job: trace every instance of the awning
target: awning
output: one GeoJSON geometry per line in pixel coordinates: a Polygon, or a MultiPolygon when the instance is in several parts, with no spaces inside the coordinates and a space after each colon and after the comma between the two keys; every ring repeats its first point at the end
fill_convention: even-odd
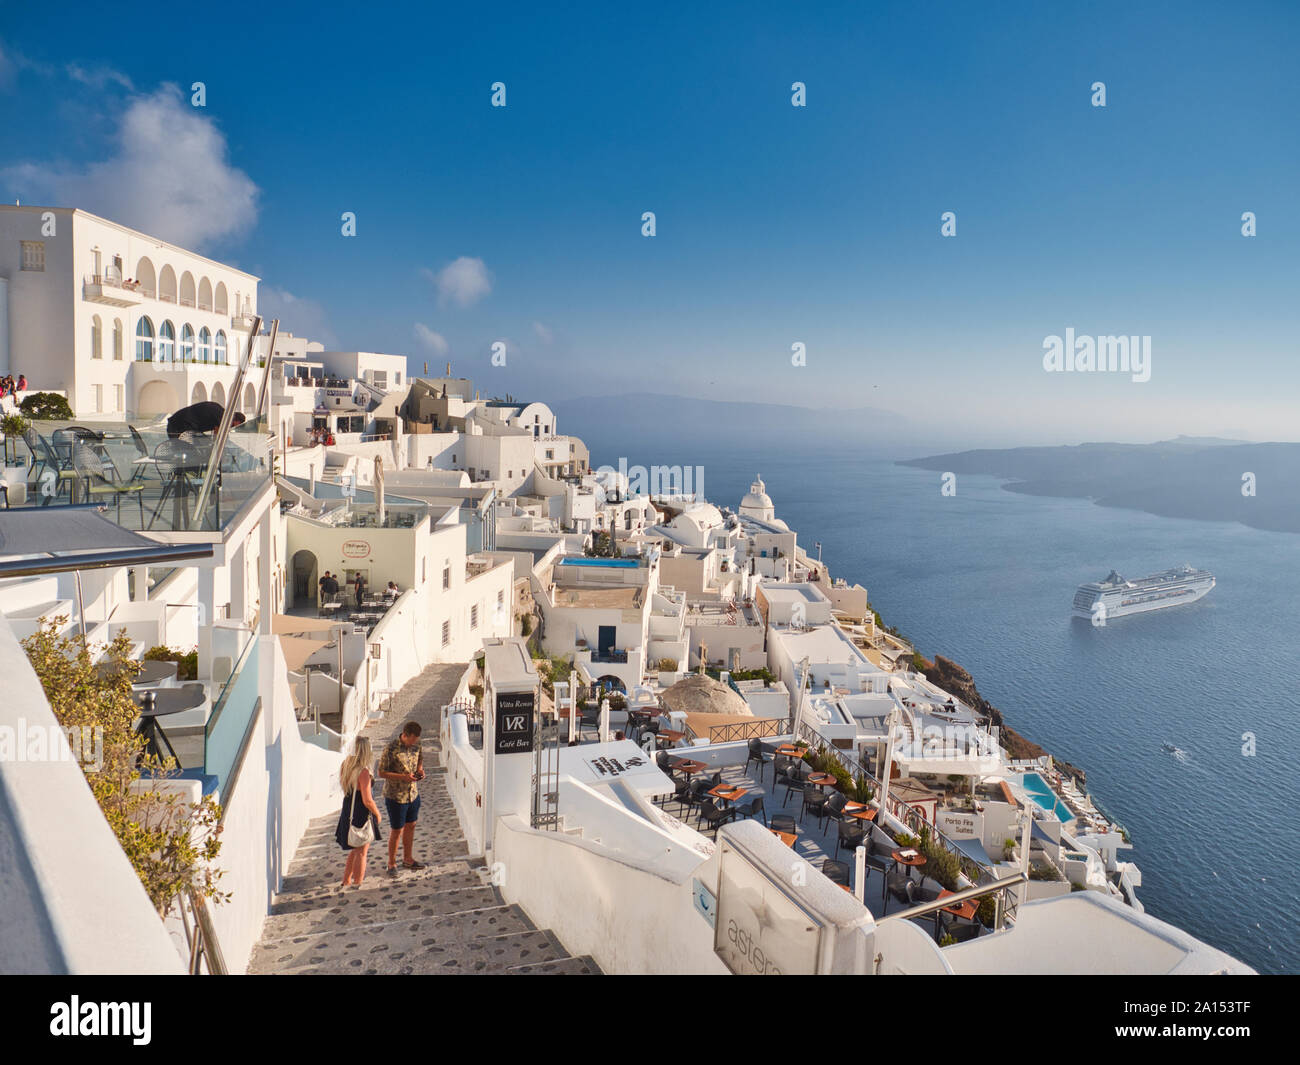
{"type": "Polygon", "coordinates": [[[166,544],[127,530],[105,516],[98,506],[53,505],[46,507],[15,508],[0,511],[0,575],[33,575],[87,569],[124,567],[135,564],[154,565],[185,560],[211,558],[214,550],[210,544],[166,544]]]}
{"type": "Polygon", "coordinates": [[[282,635],[278,637],[280,641],[288,669],[293,672],[302,672],[304,665],[319,650],[330,645],[330,641],[318,640],[298,636],[282,635]]]}
{"type": "Polygon", "coordinates": [[[308,618],[277,614],[272,616],[272,634],[277,635],[298,635],[317,632],[330,632],[342,623],[323,618],[308,618]]]}
{"type": "Polygon", "coordinates": [[[991,867],[996,864],[987,853],[978,839],[969,838],[967,839],[951,839],[952,843],[965,855],[985,867],[991,867]]]}

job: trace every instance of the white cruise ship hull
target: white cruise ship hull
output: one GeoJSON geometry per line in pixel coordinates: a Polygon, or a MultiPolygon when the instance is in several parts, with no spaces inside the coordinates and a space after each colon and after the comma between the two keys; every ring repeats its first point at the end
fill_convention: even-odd
{"type": "Polygon", "coordinates": [[[1201,570],[1193,576],[1171,579],[1163,575],[1117,586],[1097,585],[1082,585],[1076,594],[1071,616],[1093,620],[1100,615],[1106,620],[1189,604],[1203,598],[1216,585],[1215,577],[1201,570]],[[1104,606],[1104,614],[1098,610],[1098,602],[1104,606]]]}

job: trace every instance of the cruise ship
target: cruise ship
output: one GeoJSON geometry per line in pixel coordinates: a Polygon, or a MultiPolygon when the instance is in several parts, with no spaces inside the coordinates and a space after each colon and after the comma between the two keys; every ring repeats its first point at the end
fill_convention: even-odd
{"type": "Polygon", "coordinates": [[[1162,609],[1197,601],[1215,587],[1215,577],[1207,571],[1182,566],[1151,575],[1135,581],[1129,581],[1113,570],[1101,581],[1081,584],[1074,595],[1072,615],[1076,617],[1093,618],[1098,609],[1097,604],[1101,602],[1105,617],[1111,618],[1162,609]]]}

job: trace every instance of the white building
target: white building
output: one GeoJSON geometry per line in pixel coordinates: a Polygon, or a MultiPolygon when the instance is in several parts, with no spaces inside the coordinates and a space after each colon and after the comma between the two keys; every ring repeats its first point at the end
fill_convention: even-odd
{"type": "Polygon", "coordinates": [[[0,373],[25,373],[32,388],[64,391],[77,418],[165,414],[196,401],[211,399],[247,410],[255,400],[260,376],[247,378],[243,396],[228,394],[257,309],[258,277],[78,209],[0,205],[0,327],[0,373]]]}

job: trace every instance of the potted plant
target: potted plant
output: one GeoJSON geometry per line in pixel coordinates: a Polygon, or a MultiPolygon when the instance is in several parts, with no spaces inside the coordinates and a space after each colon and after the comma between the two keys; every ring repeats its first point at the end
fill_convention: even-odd
{"type": "Polygon", "coordinates": [[[665,657],[659,660],[658,667],[658,681],[661,687],[669,687],[679,680],[678,668],[679,664],[676,659],[665,657]]]}
{"type": "Polygon", "coordinates": [[[21,480],[26,478],[25,464],[21,462],[17,450],[17,445],[23,434],[30,426],[30,422],[19,413],[11,412],[0,418],[0,433],[3,433],[5,467],[19,467],[22,471],[21,480]]]}

